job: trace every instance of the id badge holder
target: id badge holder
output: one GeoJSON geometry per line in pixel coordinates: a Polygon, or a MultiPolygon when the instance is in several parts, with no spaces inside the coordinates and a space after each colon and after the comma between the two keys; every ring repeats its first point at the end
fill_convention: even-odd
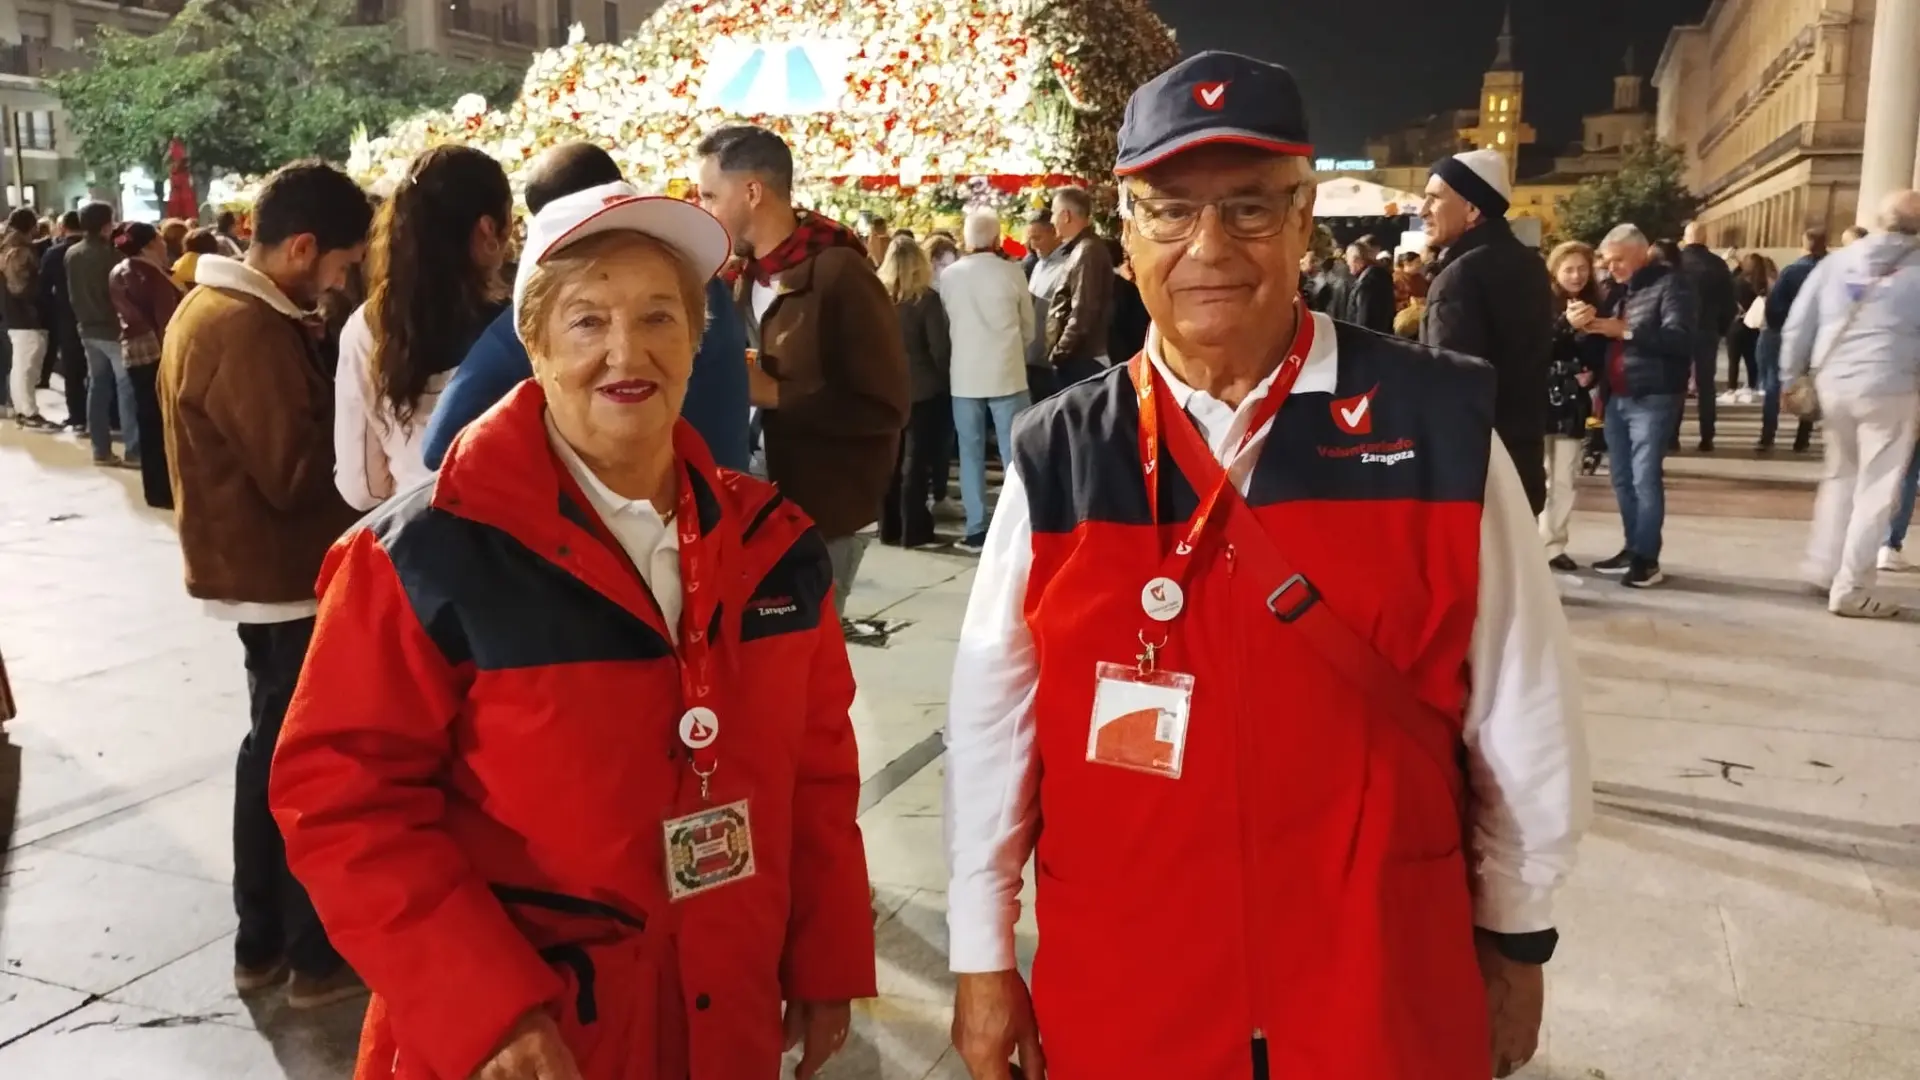
{"type": "Polygon", "coordinates": [[[1097,763],[1178,780],[1181,774],[1195,680],[1191,675],[1111,662],[1097,665],[1095,691],[1086,760],[1097,763]]]}
{"type": "Polygon", "coordinates": [[[757,868],[753,850],[748,801],[710,807],[684,816],[668,819],[663,823],[669,895],[672,901],[680,901],[755,876],[757,868]]]}

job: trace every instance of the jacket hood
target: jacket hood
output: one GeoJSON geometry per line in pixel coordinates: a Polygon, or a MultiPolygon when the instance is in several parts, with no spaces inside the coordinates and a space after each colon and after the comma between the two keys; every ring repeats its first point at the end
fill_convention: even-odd
{"type": "Polygon", "coordinates": [[[1865,266],[1875,275],[1885,275],[1898,264],[1920,250],[1920,238],[1897,233],[1875,233],[1857,242],[1861,249],[1865,266]]]}
{"type": "Polygon", "coordinates": [[[302,319],[307,314],[290,300],[271,279],[241,261],[218,255],[209,254],[200,256],[193,268],[194,279],[197,284],[244,293],[258,299],[281,314],[294,319],[302,319]]]}

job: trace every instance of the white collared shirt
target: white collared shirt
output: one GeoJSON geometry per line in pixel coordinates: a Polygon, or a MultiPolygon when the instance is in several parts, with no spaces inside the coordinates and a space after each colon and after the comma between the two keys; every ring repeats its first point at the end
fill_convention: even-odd
{"type": "Polygon", "coordinates": [[[683,600],[677,531],[647,500],[628,500],[609,489],[559,434],[549,415],[545,421],[551,445],[598,515],[620,545],[652,593],[674,643],[678,644],[683,600]]]}
{"type": "MultiPolygon", "coordinates": [[[[1576,664],[1570,634],[1516,469],[1498,438],[1493,438],[1482,515],[1478,612],[1469,653],[1471,687],[1463,729],[1474,801],[1473,848],[1478,855],[1474,901],[1475,925],[1501,933],[1533,932],[1553,927],[1551,896],[1570,873],[1592,806],[1576,664]]],[[[1039,674],[1034,642],[1022,610],[1032,563],[1032,525],[1020,473],[1011,462],[982,554],[957,648],[946,733],[945,834],[949,875],[950,964],[955,973],[1012,969],[1022,872],[1036,842],[1038,822],[1037,741],[1033,705],[1039,674]]],[[[1226,460],[1274,382],[1271,374],[1235,408],[1177,379],[1161,359],[1157,334],[1150,332],[1145,351],[1177,403],[1192,419],[1243,494],[1272,422],[1263,426],[1231,460],[1226,460]]],[[[1315,313],[1315,339],[1293,393],[1334,393],[1339,367],[1332,319],[1315,313]]]]}

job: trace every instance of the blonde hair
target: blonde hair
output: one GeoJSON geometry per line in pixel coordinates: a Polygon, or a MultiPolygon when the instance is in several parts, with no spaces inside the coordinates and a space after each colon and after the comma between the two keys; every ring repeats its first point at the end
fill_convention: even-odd
{"type": "Polygon", "coordinates": [[[893,239],[878,270],[879,278],[892,300],[897,304],[911,302],[932,291],[933,275],[931,262],[926,253],[911,237],[898,236],[893,239]]]}
{"type": "Polygon", "coordinates": [[[515,312],[515,328],[530,347],[545,340],[547,317],[562,288],[593,267],[602,258],[614,250],[628,246],[655,251],[665,256],[674,268],[694,345],[697,349],[707,321],[706,285],[680,251],[655,236],[631,231],[616,231],[592,235],[553,254],[532,269],[515,312]]]}
{"type": "Polygon", "coordinates": [[[1548,256],[1547,265],[1553,293],[1557,302],[1575,299],[1591,302],[1597,301],[1597,286],[1600,275],[1598,260],[1594,248],[1580,241],[1567,241],[1556,246],[1548,256]],[[1568,296],[1558,282],[1558,271],[1567,260],[1576,256],[1585,259],[1588,267],[1588,284],[1579,296],[1568,296]]]}

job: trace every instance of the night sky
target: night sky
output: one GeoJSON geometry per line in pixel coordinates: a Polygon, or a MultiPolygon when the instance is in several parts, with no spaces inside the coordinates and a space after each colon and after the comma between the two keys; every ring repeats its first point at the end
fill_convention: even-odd
{"type": "MultiPolygon", "coordinates": [[[[1231,49],[1288,65],[1300,81],[1309,108],[1312,133],[1320,156],[1359,156],[1367,136],[1393,129],[1403,122],[1446,108],[1474,106],[1483,71],[1492,63],[1504,0],[1149,0],[1176,32],[1184,53],[1214,48],[1231,49]]],[[[1612,82],[1629,44],[1635,45],[1637,70],[1649,76],[1672,25],[1697,22],[1710,0],[1512,0],[1517,66],[1526,74],[1526,119],[1539,130],[1539,144],[1557,146],[1580,139],[1580,116],[1611,106],[1612,82]]]]}

